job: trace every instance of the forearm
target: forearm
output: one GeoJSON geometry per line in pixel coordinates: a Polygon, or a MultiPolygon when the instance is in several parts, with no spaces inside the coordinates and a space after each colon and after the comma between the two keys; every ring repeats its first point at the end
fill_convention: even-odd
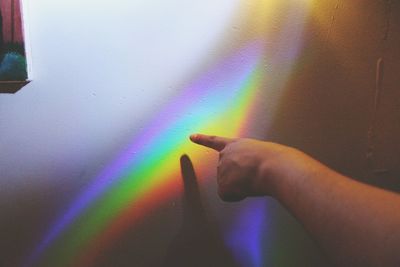
{"type": "Polygon", "coordinates": [[[304,226],[330,257],[340,266],[400,266],[400,195],[362,184],[339,174],[301,152],[295,149],[278,144],[250,139],[237,139],[197,134],[190,137],[193,142],[213,149],[219,152],[219,162],[217,172],[218,191],[221,199],[228,201],[237,201],[252,196],[271,195],[283,204],[304,226]]]}
{"type": "Polygon", "coordinates": [[[341,175],[303,154],[302,157],[308,157],[304,160],[308,164],[300,163],[301,168],[288,168],[276,183],[273,195],[298,219],[332,259],[341,266],[400,266],[400,199],[399,195],[360,183],[341,175]]]}

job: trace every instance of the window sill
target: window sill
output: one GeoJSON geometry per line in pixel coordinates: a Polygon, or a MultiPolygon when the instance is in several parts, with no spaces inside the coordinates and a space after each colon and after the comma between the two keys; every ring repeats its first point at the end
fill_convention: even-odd
{"type": "Polygon", "coordinates": [[[20,90],[20,89],[26,85],[31,81],[27,80],[25,81],[0,81],[0,94],[3,93],[13,94],[20,90]]]}

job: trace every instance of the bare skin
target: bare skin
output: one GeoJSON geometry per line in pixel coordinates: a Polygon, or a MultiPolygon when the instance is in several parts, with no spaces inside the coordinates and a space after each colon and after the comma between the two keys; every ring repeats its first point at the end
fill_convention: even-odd
{"type": "Polygon", "coordinates": [[[218,193],[223,201],[238,201],[251,196],[272,196],[285,206],[304,226],[331,259],[333,263],[339,266],[400,266],[400,195],[361,183],[337,173],[299,150],[278,144],[250,139],[240,138],[236,139],[196,134],[189,137],[193,142],[215,150],[220,154],[217,172],[218,193]]]}

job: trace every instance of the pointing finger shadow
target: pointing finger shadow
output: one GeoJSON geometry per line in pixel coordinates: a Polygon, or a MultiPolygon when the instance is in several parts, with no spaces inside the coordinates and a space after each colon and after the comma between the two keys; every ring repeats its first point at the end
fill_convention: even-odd
{"type": "Polygon", "coordinates": [[[208,218],[204,207],[195,172],[193,165],[190,159],[187,155],[183,155],[180,160],[182,178],[184,190],[183,195],[183,199],[182,224],[178,233],[170,245],[164,262],[164,266],[184,267],[191,266],[239,266],[235,262],[231,254],[226,248],[221,235],[218,230],[218,226],[208,218]]]}
{"type": "Polygon", "coordinates": [[[183,155],[180,159],[181,168],[181,172],[183,181],[184,188],[183,195],[183,226],[197,229],[206,222],[206,216],[204,208],[202,203],[201,196],[198,184],[197,179],[193,165],[190,159],[187,155],[183,155]]]}

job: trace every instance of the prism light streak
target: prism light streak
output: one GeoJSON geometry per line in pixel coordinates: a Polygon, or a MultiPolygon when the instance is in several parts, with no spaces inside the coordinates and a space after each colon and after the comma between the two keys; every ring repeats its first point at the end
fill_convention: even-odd
{"type": "MultiPolygon", "coordinates": [[[[302,31],[305,8],[300,8],[292,12],[277,39],[282,46],[289,47],[288,52],[270,56],[265,50],[268,30],[267,24],[270,7],[280,7],[278,1],[269,1],[259,0],[254,6],[257,16],[253,16],[254,30],[230,56],[205,73],[201,78],[190,84],[152,119],[142,132],[132,138],[132,144],[112,163],[94,181],[53,225],[26,262],[26,266],[33,266],[39,263],[52,266],[90,266],[95,264],[100,254],[111,246],[127,230],[144,219],[146,215],[158,208],[167,200],[181,193],[179,156],[190,151],[190,156],[197,164],[197,168],[204,168],[211,165],[202,149],[190,144],[187,138],[190,133],[197,132],[231,136],[240,136],[246,131],[258,95],[264,96],[259,90],[266,86],[265,81],[274,79],[265,75],[264,62],[272,64],[282,71],[277,88],[285,82],[300,49],[299,41],[302,31]],[[293,22],[297,22],[295,26],[289,27],[293,22]]],[[[255,225],[246,225],[251,228],[251,238],[247,238],[242,245],[233,247],[235,253],[247,253],[245,257],[237,256],[248,261],[246,266],[262,266],[263,258],[261,254],[260,235],[253,230],[262,226],[263,211],[259,208],[247,207],[239,216],[256,216],[255,225]],[[245,246],[250,250],[244,251],[245,246]]],[[[241,221],[239,229],[233,231],[241,231],[244,237],[246,230],[241,221]]]]}
{"type": "Polygon", "coordinates": [[[244,206],[241,210],[240,214],[237,215],[227,237],[226,243],[228,244],[233,251],[240,251],[240,253],[235,253],[234,255],[238,262],[243,264],[241,266],[247,266],[260,267],[265,266],[264,263],[262,253],[262,241],[263,237],[260,233],[264,229],[268,229],[265,211],[267,204],[264,200],[252,200],[252,202],[244,206]],[[249,221],[251,222],[249,226],[249,221]]]}
{"type": "MultiPolygon", "coordinates": [[[[143,190],[143,195],[137,197],[135,202],[140,201],[147,207],[148,211],[157,208],[162,201],[169,197],[173,196],[176,192],[181,190],[180,179],[179,166],[177,165],[178,159],[182,152],[190,149],[189,144],[187,150],[184,143],[181,151],[171,152],[176,155],[171,158],[176,162],[173,168],[163,170],[164,166],[157,168],[156,172],[164,176],[162,179],[158,180],[147,188],[143,190]],[[151,195],[147,194],[146,195],[147,189],[157,193],[151,195]]],[[[101,233],[100,238],[91,239],[96,240],[93,244],[89,246],[92,249],[90,253],[86,252],[82,254],[82,258],[74,265],[79,266],[92,266],[93,260],[103,249],[111,244],[134,223],[138,216],[136,213],[137,210],[136,205],[127,208],[124,212],[119,214],[117,219],[113,221],[111,225],[107,226],[106,231],[101,233]]],[[[255,72],[246,79],[247,80],[243,86],[243,91],[238,95],[236,97],[237,103],[234,98],[235,108],[246,107],[249,101],[253,100],[255,89],[259,88],[261,82],[259,74],[255,68],[255,72]]],[[[240,124],[247,115],[247,109],[242,109],[242,116],[238,116],[237,122],[232,121],[235,128],[240,129],[240,124]]],[[[221,120],[217,118],[213,125],[206,125],[204,129],[205,131],[219,128],[215,122],[221,120]]],[[[195,152],[190,154],[194,158],[204,156],[204,154],[200,152],[195,152]]],[[[220,118],[226,118],[226,114],[225,114],[220,118]]],[[[207,163],[199,167],[206,167],[207,163]]],[[[172,163],[168,162],[166,163],[170,165],[172,163]]],[[[230,113],[228,108],[227,112],[230,113]]]]}
{"type": "MultiPolygon", "coordinates": [[[[272,227],[270,223],[272,214],[266,214],[266,207],[268,206],[265,199],[261,199],[254,202],[243,204],[231,226],[230,230],[225,233],[225,238],[227,246],[231,248],[235,257],[242,266],[269,266],[270,264],[267,254],[262,250],[273,246],[270,231],[268,228],[272,227]]],[[[280,27],[280,31],[274,35],[273,41],[276,42],[278,49],[268,49],[264,53],[265,62],[280,76],[273,76],[265,75],[266,88],[273,88],[278,95],[275,99],[279,100],[279,95],[285,93],[283,89],[288,79],[298,63],[300,53],[303,48],[302,41],[305,24],[310,11],[310,1],[304,0],[290,5],[289,8],[285,8],[285,16],[286,18],[280,27]],[[271,50],[275,53],[269,53],[271,50]]],[[[267,2],[272,4],[274,9],[281,9],[282,5],[286,5],[291,1],[284,3],[276,1],[263,1],[265,11],[261,8],[253,12],[260,14],[251,19],[258,21],[255,31],[264,33],[269,30],[262,21],[269,21],[267,14],[272,16],[271,9],[267,7],[267,2]]],[[[263,97],[258,97],[252,104],[254,106],[261,106],[263,97]]],[[[268,39],[264,39],[264,43],[268,44],[268,39]]]]}
{"type": "MultiPolygon", "coordinates": [[[[50,262],[59,266],[69,266],[74,260],[74,255],[94,236],[104,229],[111,220],[124,210],[128,204],[139,199],[154,188],[172,179],[179,177],[179,166],[174,165],[171,161],[178,162],[177,156],[188,150],[189,144],[187,137],[193,131],[217,130],[210,122],[215,121],[216,114],[224,114],[231,108],[235,113],[235,119],[230,122],[231,126],[226,128],[230,134],[237,133],[231,128],[238,128],[244,121],[237,121],[244,116],[239,116],[237,111],[241,104],[247,99],[246,95],[258,88],[260,84],[259,75],[257,71],[260,54],[260,48],[256,43],[252,43],[222,64],[217,66],[217,71],[212,70],[197,84],[185,90],[189,95],[185,93],[159,114],[168,114],[167,118],[155,119],[155,123],[150,124],[143,133],[138,136],[133,144],[115,163],[111,165],[81,197],[73,204],[69,210],[53,227],[33,255],[27,265],[39,260],[45,251],[50,262]],[[174,120],[169,119],[173,113],[184,114],[174,120]],[[68,235],[64,232],[73,232],[73,238],[62,238],[68,235]],[[207,103],[199,100],[199,92],[201,96],[200,99],[207,99],[207,103]],[[176,132],[176,129],[188,129],[181,131],[176,132]]],[[[248,103],[241,106],[244,113],[248,103]]],[[[180,184],[175,181],[175,187],[180,184]]]]}

